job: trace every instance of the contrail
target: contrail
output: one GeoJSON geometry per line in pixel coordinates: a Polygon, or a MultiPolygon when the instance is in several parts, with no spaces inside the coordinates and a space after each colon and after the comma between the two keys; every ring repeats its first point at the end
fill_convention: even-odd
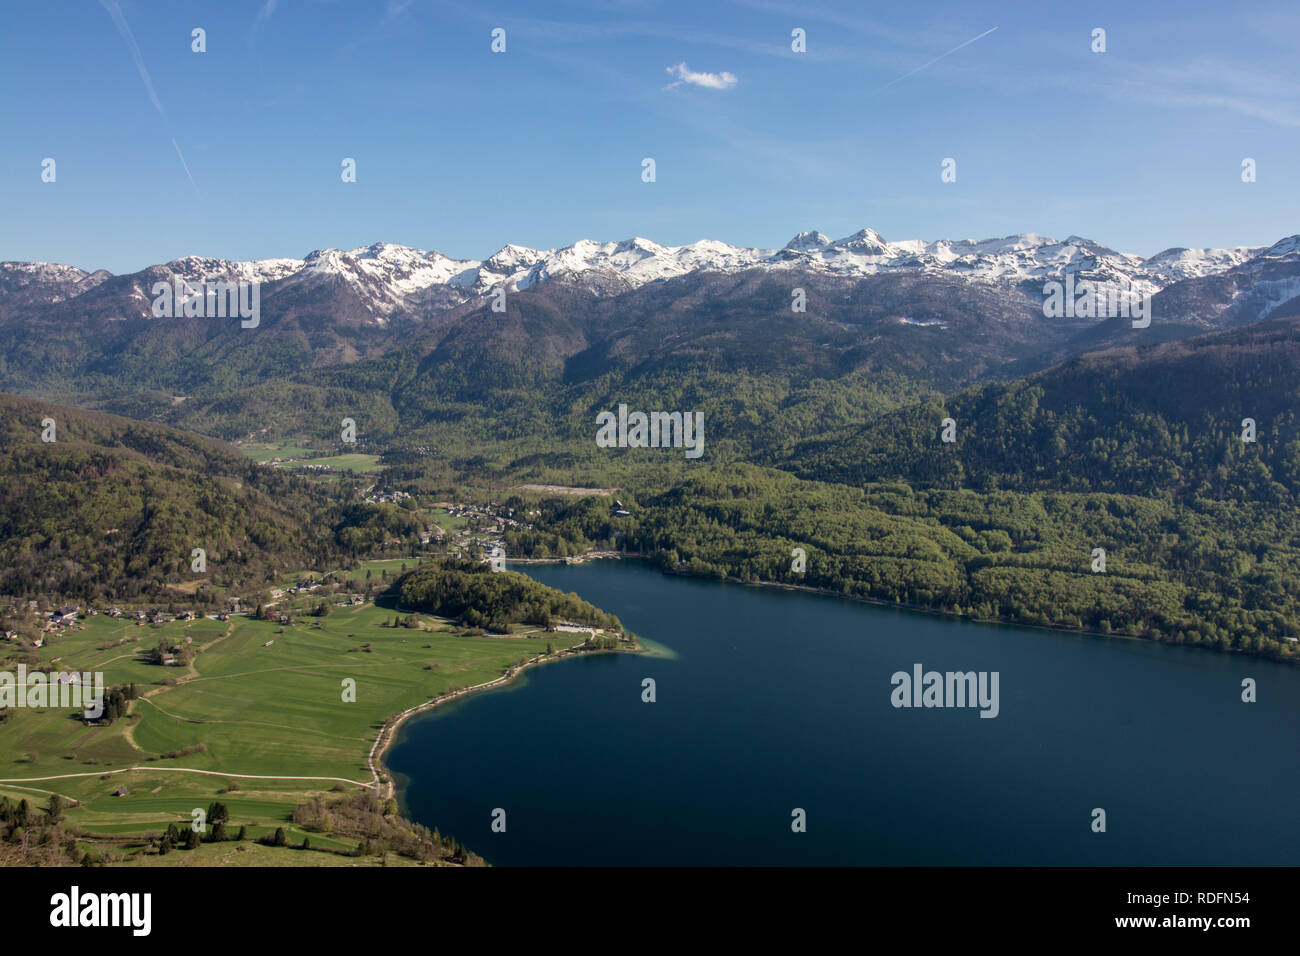
{"type": "Polygon", "coordinates": [[[197,194],[202,195],[191,174],[180,148],[173,136],[172,142],[188,178],[197,194]]]}
{"type": "Polygon", "coordinates": [[[998,29],[998,27],[994,27],[970,39],[928,62],[906,74],[892,81],[880,89],[884,89],[912,76],[931,66],[946,57],[990,34],[998,29]]]}
{"type": "MultiPolygon", "coordinates": [[[[140,76],[152,103],[162,117],[167,121],[167,116],[154,88],[137,43],[116,0],[99,0],[100,4],[109,14],[131,53],[140,76]]],[[[201,194],[177,142],[173,136],[171,140],[181,162],[187,177],[197,194],[201,194]]],[[[268,5],[274,10],[274,0],[268,5]]]]}
{"type": "Polygon", "coordinates": [[[127,44],[134,59],[135,64],[152,102],[155,107],[161,115],[166,116],[165,112],[155,92],[151,79],[143,61],[139,48],[116,0],[100,0],[101,5],[109,13],[122,37],[127,44]]]}

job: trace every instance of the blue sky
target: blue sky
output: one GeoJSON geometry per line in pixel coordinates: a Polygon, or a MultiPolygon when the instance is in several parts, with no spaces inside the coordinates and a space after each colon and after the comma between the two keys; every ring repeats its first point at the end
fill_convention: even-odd
{"type": "Polygon", "coordinates": [[[778,0],[443,2],[49,0],[0,8],[0,60],[4,85],[0,145],[0,260],[52,260],[122,273],[187,254],[258,259],[387,241],[478,259],[511,242],[540,248],[641,235],[672,246],[708,237],[739,245],[780,247],[798,231],[816,228],[838,239],[868,225],[889,239],[1076,234],[1145,256],[1170,246],[1265,244],[1300,231],[1300,11],[1295,2],[1215,3],[785,3],[778,0]],[[342,158],[357,160],[357,183],[341,182],[342,158]],[[1257,183],[1240,181],[1245,156],[1257,161],[1257,183]],[[957,182],[941,183],[940,163],[955,158],[957,182]],[[657,182],[641,182],[642,158],[656,160],[657,182]],[[194,27],[206,29],[207,53],[191,52],[194,27]],[[490,51],[494,27],[506,30],[506,53],[490,51]],[[807,53],[790,50],[794,28],[806,30],[807,53]],[[1106,29],[1106,53],[1090,51],[1095,27],[1106,29]],[[40,181],[45,157],[56,160],[57,182],[40,181]]]}

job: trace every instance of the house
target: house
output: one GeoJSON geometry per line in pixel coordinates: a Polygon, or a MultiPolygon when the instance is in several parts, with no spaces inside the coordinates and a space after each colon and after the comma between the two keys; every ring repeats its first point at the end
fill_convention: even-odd
{"type": "Polygon", "coordinates": [[[104,612],[109,616],[113,618],[118,618],[122,616],[122,612],[118,607],[113,607],[104,612]]]}
{"type": "Polygon", "coordinates": [[[49,619],[51,623],[60,626],[67,626],[75,622],[77,611],[76,605],[67,605],[57,609],[51,613],[49,619]]]}
{"type": "Polygon", "coordinates": [[[222,612],[217,614],[216,619],[217,621],[224,622],[229,620],[229,614],[222,612]]]}
{"type": "Polygon", "coordinates": [[[116,790],[114,795],[117,797],[125,797],[129,795],[128,791],[125,787],[121,787],[116,790]]]}

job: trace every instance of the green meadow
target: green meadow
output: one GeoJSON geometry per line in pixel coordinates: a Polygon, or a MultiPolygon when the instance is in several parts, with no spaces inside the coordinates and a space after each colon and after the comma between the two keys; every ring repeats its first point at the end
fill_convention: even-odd
{"type": "Polygon", "coordinates": [[[422,513],[431,521],[448,533],[454,533],[468,527],[471,520],[463,515],[452,516],[445,508],[429,508],[422,513]]]}
{"type": "MultiPolygon", "coordinates": [[[[434,617],[422,616],[423,628],[387,627],[395,612],[373,606],[339,607],[331,596],[331,613],[321,618],[302,616],[293,626],[242,618],[142,625],[101,615],[80,622],[37,651],[46,670],[102,671],[106,687],[135,682],[141,691],[129,714],[108,727],[86,727],[70,710],[14,708],[0,730],[0,794],[45,806],[52,791],[80,803],[66,812],[69,821],[108,841],[163,830],[170,823],[189,824],[192,810],[219,799],[230,808],[230,827],[246,826],[254,838],[284,825],[292,843],[308,835],[291,826],[292,809],[309,795],[370,784],[367,754],[387,718],[452,690],[493,681],[511,665],[539,655],[556,635],[476,637],[434,617]],[[162,640],[175,645],[188,639],[200,650],[190,667],[145,664],[144,653],[162,640]],[[355,702],[343,698],[354,687],[355,702]]],[[[350,849],[352,845],[312,832],[311,844],[322,849],[350,849]]],[[[0,669],[15,670],[19,652],[0,644],[0,669]]],[[[394,576],[403,562],[369,563],[375,580],[389,563],[394,576]]],[[[263,848],[239,854],[253,866],[263,848]]],[[[299,853],[324,860],[328,854],[299,853]]],[[[305,599],[311,606],[327,596],[305,599]]]]}
{"type": "Polygon", "coordinates": [[[301,444],[299,440],[288,440],[279,442],[251,442],[242,444],[238,446],[241,452],[255,461],[260,462],[270,461],[274,458],[308,458],[319,453],[317,449],[301,444]]]}
{"type": "Polygon", "coordinates": [[[380,456],[360,453],[338,455],[322,457],[314,457],[304,462],[282,463],[279,467],[293,468],[303,464],[318,465],[324,465],[335,471],[366,472],[382,470],[379,460],[380,456]]]}
{"type": "Polygon", "coordinates": [[[277,458],[293,460],[279,462],[278,467],[293,469],[303,464],[326,465],[333,470],[359,473],[382,470],[378,455],[351,453],[336,455],[324,455],[321,449],[316,449],[304,444],[298,438],[275,442],[250,442],[237,446],[246,456],[257,462],[268,462],[277,458]]]}

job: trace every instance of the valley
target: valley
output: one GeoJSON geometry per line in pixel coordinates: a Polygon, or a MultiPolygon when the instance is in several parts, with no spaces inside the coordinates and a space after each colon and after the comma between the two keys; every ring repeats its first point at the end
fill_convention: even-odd
{"type": "Polygon", "coordinates": [[[123,699],[111,723],[93,726],[57,710],[7,712],[0,761],[0,819],[44,837],[24,858],[132,864],[298,865],[304,855],[342,863],[475,864],[480,850],[403,817],[404,787],[382,765],[406,718],[556,659],[648,650],[607,612],[487,564],[505,559],[542,573],[602,556],[642,557],[657,572],[918,610],[950,619],[1159,642],[1280,666],[1300,660],[1300,529],[1292,505],[1300,491],[1300,302],[1288,296],[1300,271],[1296,244],[1127,258],[1089,242],[1020,237],[963,246],[889,244],[866,231],[839,243],[806,235],[778,254],[620,243],[539,253],[512,247],[478,265],[390,246],[249,264],[187,258],[122,278],[30,264],[0,264],[0,339],[39,345],[6,353],[0,377],[0,599],[6,639],[0,665],[101,671],[123,699]],[[151,282],[263,282],[257,327],[132,315],[138,291],[151,282]],[[1151,297],[1146,329],[1121,316],[1046,316],[1042,297],[1060,280],[1129,283],[1151,297]],[[221,840],[186,836],[191,812],[222,803],[221,840]],[[493,289],[505,289],[506,312],[490,308],[493,289]],[[43,420],[57,422],[58,441],[42,440],[43,420]]]}

